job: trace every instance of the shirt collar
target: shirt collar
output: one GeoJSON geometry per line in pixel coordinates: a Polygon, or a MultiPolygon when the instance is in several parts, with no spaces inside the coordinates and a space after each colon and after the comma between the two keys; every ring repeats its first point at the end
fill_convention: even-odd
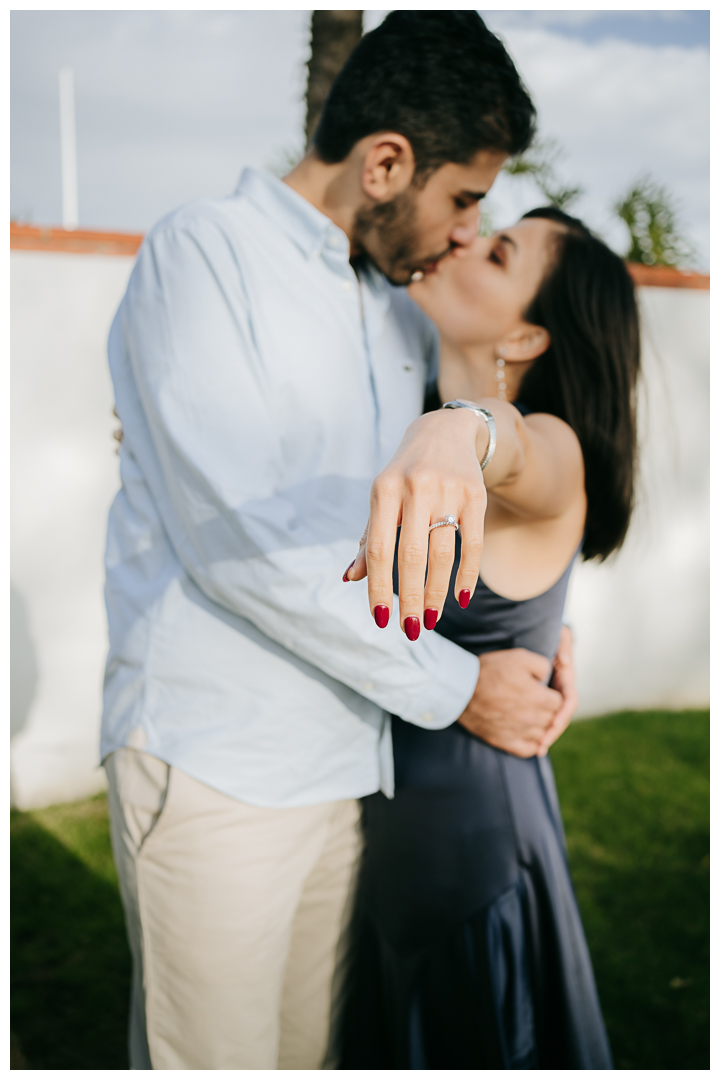
{"type": "Polygon", "coordinates": [[[349,242],[345,233],[328,218],[284,182],[271,174],[248,166],[243,171],[234,195],[246,198],[279,226],[308,258],[327,248],[346,263],[349,259],[349,242]]]}

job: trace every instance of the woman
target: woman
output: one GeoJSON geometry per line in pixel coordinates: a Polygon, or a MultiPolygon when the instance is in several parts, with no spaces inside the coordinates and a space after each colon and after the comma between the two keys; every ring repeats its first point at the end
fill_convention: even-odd
{"type": "MultiPolygon", "coordinates": [[[[388,555],[397,524],[402,522],[395,578],[402,627],[413,641],[423,624],[475,653],[521,646],[552,659],[556,652],[568,579],[576,554],[603,559],[623,544],[632,508],[635,462],[635,389],[639,366],[638,322],[633,286],[622,261],[576,219],[552,208],[530,212],[517,225],[450,258],[411,288],[412,296],[440,328],[441,356],[437,387],[429,392],[425,416],[411,426],[401,448],[375,483],[370,531],[370,607],[383,625],[392,602],[391,559],[388,555]],[[456,453],[461,422],[474,447],[474,466],[456,453]],[[430,524],[428,577],[421,541],[430,524]],[[442,606],[451,576],[457,604],[442,606]],[[483,514],[485,532],[481,560],[478,541],[483,514]],[[441,402],[453,402],[457,412],[439,411],[441,402]],[[487,501],[477,481],[482,465],[487,501]],[[452,518],[460,520],[465,550],[452,518]]],[[[365,799],[366,853],[358,893],[354,957],[344,1025],[343,1068],[612,1069],[589,956],[567,866],[563,830],[550,761],[546,756],[504,753],[456,723],[441,731],[424,730],[394,717],[392,721],[396,776],[395,799],[378,794],[365,799]]],[[[366,572],[364,545],[347,578],[358,581],[366,572]]]]}

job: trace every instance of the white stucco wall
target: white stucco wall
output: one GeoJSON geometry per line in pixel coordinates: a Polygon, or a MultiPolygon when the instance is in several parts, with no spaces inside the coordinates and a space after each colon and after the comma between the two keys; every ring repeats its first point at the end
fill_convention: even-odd
{"type": "Polygon", "coordinates": [[[125,289],[134,260],[122,257],[13,251],[11,255],[11,645],[12,797],[18,806],[29,807],[78,798],[102,788],[105,774],[97,765],[102,676],[107,639],[103,601],[103,556],[107,511],[118,485],[118,465],[113,443],[113,393],[106,360],[106,341],[111,320],[125,289]]]}
{"type": "Polygon", "coordinates": [[[627,540],[619,554],[604,565],[584,564],[574,570],[566,612],[575,630],[581,717],[624,708],[704,706],[709,702],[709,291],[661,288],[639,289],[643,327],[643,377],[639,401],[641,444],[639,489],[636,509],[627,540]]]}
{"type": "MultiPolygon", "coordinates": [[[[12,795],[18,807],[33,807],[81,797],[104,786],[104,772],[96,766],[106,629],[102,597],[104,536],[107,512],[118,483],[117,459],[113,451],[112,391],[105,358],[107,331],[131,270],[131,258],[13,251],[11,255],[12,505],[11,675],[12,795]]],[[[575,570],[568,613],[575,629],[582,717],[624,707],[674,707],[707,703],[709,692],[708,604],[708,442],[709,294],[700,290],[640,289],[644,326],[643,463],[639,503],[631,534],[620,556],[605,566],[585,565],[575,570]]]]}

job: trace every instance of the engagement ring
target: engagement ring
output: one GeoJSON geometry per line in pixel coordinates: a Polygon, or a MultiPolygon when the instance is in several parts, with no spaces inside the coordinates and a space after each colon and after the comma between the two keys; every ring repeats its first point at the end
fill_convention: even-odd
{"type": "Polygon", "coordinates": [[[434,523],[429,526],[429,532],[436,528],[444,526],[453,526],[456,531],[458,530],[459,526],[456,518],[452,515],[448,515],[442,520],[434,523]]]}

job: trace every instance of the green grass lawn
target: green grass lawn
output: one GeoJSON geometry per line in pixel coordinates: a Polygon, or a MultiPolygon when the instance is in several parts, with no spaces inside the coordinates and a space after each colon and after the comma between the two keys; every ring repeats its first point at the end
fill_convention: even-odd
{"type": "MultiPolygon", "coordinates": [[[[709,953],[709,719],[707,711],[626,713],[573,725],[552,752],[566,824],[570,858],[616,1064],[619,1069],[709,1069],[708,957],[709,953]]],[[[11,815],[12,911],[11,1067],[35,1069],[127,1069],[126,1026],[130,964],[109,841],[105,798],[101,796],[75,804],[11,815]]]]}
{"type": "Polygon", "coordinates": [[[709,716],[707,711],[623,713],[597,721],[574,724],[551,752],[564,814],[571,865],[617,1069],[709,1069],[709,716]]]}

